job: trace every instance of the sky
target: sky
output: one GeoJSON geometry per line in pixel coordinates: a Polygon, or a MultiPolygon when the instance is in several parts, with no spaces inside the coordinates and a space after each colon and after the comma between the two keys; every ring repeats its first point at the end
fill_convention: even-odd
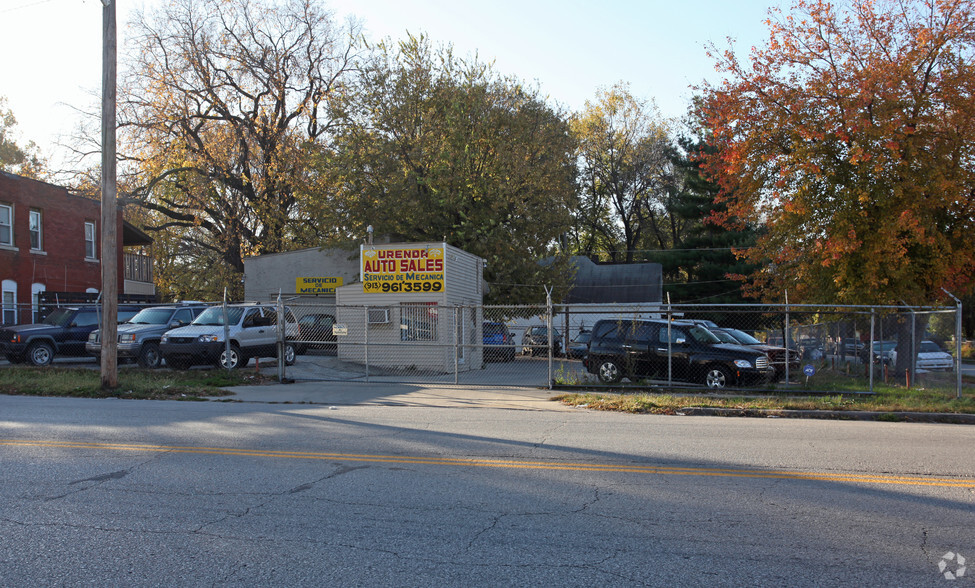
{"type": "MultiPolygon", "coordinates": [[[[404,38],[407,32],[427,35],[434,43],[452,45],[456,55],[476,55],[481,61],[492,62],[497,72],[537,86],[550,103],[575,111],[618,82],[627,82],[635,97],[655,101],[663,116],[677,118],[686,113],[693,85],[720,79],[704,48],[711,42],[725,49],[730,36],[740,58],[768,38],[765,23],[769,7],[778,4],[767,0],[699,0],[693,3],[655,0],[481,0],[323,0],[340,21],[353,16],[360,21],[369,40],[404,38]]],[[[0,93],[17,119],[16,136],[18,143],[36,142],[54,166],[66,156],[65,147],[85,111],[98,113],[101,87],[102,39],[102,5],[100,0],[0,0],[0,93]]],[[[164,0],[117,0],[120,69],[126,40],[126,25],[133,9],[150,9],[164,0]]]]}

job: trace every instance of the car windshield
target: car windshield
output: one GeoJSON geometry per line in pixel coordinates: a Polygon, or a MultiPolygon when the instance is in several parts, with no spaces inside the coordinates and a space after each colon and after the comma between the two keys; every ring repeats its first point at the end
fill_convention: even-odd
{"type": "Polygon", "coordinates": [[[920,353],[942,353],[943,351],[938,345],[931,341],[922,341],[920,348],[920,353]]]}
{"type": "Polygon", "coordinates": [[[738,340],[729,333],[725,331],[711,331],[722,343],[741,344],[738,340]]]}
{"type": "Polygon", "coordinates": [[[60,308],[55,310],[44,319],[43,324],[59,326],[66,326],[74,315],[75,310],[71,309],[60,308]]]}
{"type": "MultiPolygon", "coordinates": [[[[224,325],[223,315],[223,308],[219,306],[208,308],[195,319],[191,324],[199,326],[219,326],[224,325]]],[[[240,307],[228,307],[227,312],[229,320],[229,324],[234,325],[238,323],[243,313],[244,309],[240,307]]]]}
{"type": "Polygon", "coordinates": [[[126,322],[133,324],[146,324],[157,325],[166,324],[169,320],[173,312],[172,310],[160,308],[147,308],[139,312],[126,322]]]}
{"type": "Polygon", "coordinates": [[[729,331],[734,338],[739,341],[743,344],[747,345],[751,345],[762,344],[759,340],[745,332],[737,329],[730,329],[729,331]]]}
{"type": "Polygon", "coordinates": [[[581,332],[572,340],[577,343],[588,343],[591,339],[591,332],[581,332]]]}
{"type": "Polygon", "coordinates": [[[707,329],[702,327],[694,326],[688,330],[690,337],[699,343],[712,344],[721,342],[716,335],[707,329]]]}

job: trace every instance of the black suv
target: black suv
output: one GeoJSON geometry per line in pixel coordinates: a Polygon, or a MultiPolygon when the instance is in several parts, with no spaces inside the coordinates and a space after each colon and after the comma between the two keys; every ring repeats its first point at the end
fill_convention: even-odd
{"type": "MultiPolygon", "coordinates": [[[[60,307],[51,312],[40,324],[31,324],[10,326],[0,329],[0,350],[11,363],[22,363],[26,361],[37,366],[49,365],[57,355],[74,356],[86,356],[85,346],[91,332],[100,326],[101,308],[96,306],[78,306],[76,307],[60,307]]],[[[137,314],[141,308],[133,306],[119,305],[117,309],[117,320],[122,323],[137,314]]]]}
{"type": "Polygon", "coordinates": [[[669,372],[674,380],[700,383],[712,388],[722,388],[732,385],[763,385],[769,382],[775,373],[766,354],[740,345],[723,344],[707,329],[698,325],[671,323],[660,320],[600,320],[593,327],[588,354],[583,361],[584,367],[605,383],[615,383],[625,377],[633,380],[640,377],[667,379],[669,372]]]}

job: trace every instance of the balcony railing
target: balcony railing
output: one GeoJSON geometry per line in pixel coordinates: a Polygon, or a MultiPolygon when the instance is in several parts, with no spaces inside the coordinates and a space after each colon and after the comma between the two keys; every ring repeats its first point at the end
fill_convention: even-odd
{"type": "Polygon", "coordinates": [[[124,279],[133,281],[153,283],[152,268],[152,258],[148,256],[134,253],[123,253],[124,273],[124,279]]]}

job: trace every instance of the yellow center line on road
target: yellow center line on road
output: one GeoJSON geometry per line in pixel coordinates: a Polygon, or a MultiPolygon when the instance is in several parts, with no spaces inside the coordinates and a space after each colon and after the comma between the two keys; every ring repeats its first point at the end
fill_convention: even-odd
{"type": "Polygon", "coordinates": [[[798,480],[947,487],[975,488],[975,479],[959,478],[943,478],[920,475],[903,476],[877,473],[873,474],[839,473],[721,468],[579,463],[501,459],[462,458],[287,451],[229,448],[69,441],[0,439],[0,446],[71,449],[91,449],[105,451],[157,452],[275,458],[451,466],[594,472],[629,473],[655,475],[677,475],[798,480]]]}

